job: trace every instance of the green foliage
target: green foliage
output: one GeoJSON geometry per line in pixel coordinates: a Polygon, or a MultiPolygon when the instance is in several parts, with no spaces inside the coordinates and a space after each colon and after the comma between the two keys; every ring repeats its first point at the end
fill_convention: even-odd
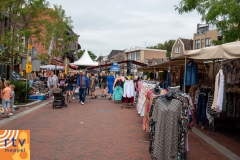
{"type": "Polygon", "coordinates": [[[149,78],[150,77],[150,73],[148,71],[144,71],[143,74],[143,78],[145,75],[149,78]]]}
{"type": "Polygon", "coordinates": [[[170,57],[171,56],[172,46],[174,45],[175,41],[176,40],[169,40],[167,41],[163,42],[165,43],[159,43],[158,45],[149,47],[147,48],[154,49],[158,49],[167,50],[167,55],[165,56],[170,57]]]}
{"type": "Polygon", "coordinates": [[[43,54],[39,54],[38,57],[38,58],[40,61],[45,63],[48,64],[50,59],[50,55],[49,55],[46,53],[41,53],[43,54]]]}
{"type": "MultiPolygon", "coordinates": [[[[95,60],[97,57],[95,54],[90,51],[88,51],[88,53],[92,60],[95,60]]],[[[86,50],[80,50],[78,53],[78,58],[81,58],[85,51],[86,50]]]]}
{"type": "Polygon", "coordinates": [[[26,90],[26,83],[22,81],[16,81],[18,82],[14,81],[11,81],[11,85],[15,85],[15,91],[14,89],[15,95],[15,104],[21,103],[25,103],[26,101],[26,94],[29,94],[30,90],[29,86],[26,90]]]}
{"type": "Polygon", "coordinates": [[[188,13],[195,10],[201,15],[201,20],[206,22],[208,24],[216,25],[219,31],[220,30],[221,31],[223,35],[223,39],[222,43],[231,42],[238,40],[240,37],[240,1],[238,0],[181,0],[178,6],[175,6],[175,10],[177,10],[180,14],[187,13],[188,13]]]}
{"type": "Polygon", "coordinates": [[[42,27],[46,30],[43,32],[45,32],[44,36],[40,39],[38,40],[42,42],[46,49],[48,49],[50,44],[51,39],[54,41],[51,52],[51,55],[56,56],[62,56],[66,53],[74,50],[75,48],[73,50],[73,43],[75,43],[77,38],[77,35],[73,32],[72,28],[73,29],[71,17],[69,17],[65,15],[65,10],[61,7],[63,6],[54,5],[54,9],[52,10],[49,9],[45,14],[50,18],[50,20],[46,19],[42,20],[41,22],[44,27],[42,27]]]}
{"type": "MultiPolygon", "coordinates": [[[[8,25],[8,27],[5,27],[4,33],[0,35],[0,44],[4,47],[4,51],[0,53],[0,54],[6,58],[8,58],[8,60],[6,60],[5,64],[7,63],[11,65],[11,71],[14,71],[14,65],[17,60],[18,62],[20,52],[28,52],[27,48],[29,41],[30,36],[37,36],[38,31],[39,27],[39,22],[38,24],[37,19],[42,12],[42,11],[48,7],[48,2],[45,1],[47,0],[3,0],[5,1],[0,3],[0,11],[4,14],[0,14],[0,18],[3,19],[7,19],[8,25]],[[23,36],[25,39],[25,45],[23,45],[22,38],[23,36]]],[[[12,74],[11,77],[9,78],[12,78],[12,74]]]]}

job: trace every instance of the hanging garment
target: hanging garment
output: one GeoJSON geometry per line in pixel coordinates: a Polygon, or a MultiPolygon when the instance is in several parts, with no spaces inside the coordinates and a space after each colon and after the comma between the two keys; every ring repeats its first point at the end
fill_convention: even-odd
{"type": "Polygon", "coordinates": [[[213,101],[214,98],[213,91],[210,91],[208,95],[208,99],[206,113],[207,119],[209,120],[209,124],[211,124],[213,121],[215,116],[216,118],[218,114],[218,112],[217,112],[211,108],[213,101]]]}
{"type": "Polygon", "coordinates": [[[133,80],[126,80],[124,83],[124,88],[123,97],[125,97],[126,99],[126,97],[130,98],[135,96],[135,90],[133,80]]]}
{"type": "Polygon", "coordinates": [[[194,104],[198,104],[198,101],[200,93],[200,89],[196,89],[198,90],[195,92],[194,104]]]}
{"type": "Polygon", "coordinates": [[[226,89],[226,82],[225,80],[224,89],[224,94],[223,101],[222,110],[225,111],[226,111],[227,105],[227,101],[226,94],[227,96],[226,89]]]}
{"type": "Polygon", "coordinates": [[[217,103],[218,111],[221,112],[222,110],[224,95],[224,77],[222,69],[220,69],[219,72],[220,79],[219,86],[218,96],[217,103]]]}
{"type": "Polygon", "coordinates": [[[146,91],[147,91],[154,88],[155,86],[155,84],[153,84],[143,83],[142,86],[142,88],[139,93],[138,101],[136,107],[137,107],[137,111],[140,116],[144,116],[145,104],[146,99],[145,95],[146,91]]]}
{"type": "Polygon", "coordinates": [[[178,158],[178,123],[181,116],[182,103],[178,100],[174,99],[170,100],[168,105],[165,105],[162,98],[158,98],[156,101],[156,106],[155,104],[154,110],[155,110],[152,116],[153,121],[156,123],[155,130],[155,132],[153,144],[152,159],[161,160],[177,160],[178,158]]]}
{"type": "Polygon", "coordinates": [[[124,89],[120,86],[116,86],[114,89],[113,96],[113,98],[111,99],[119,101],[122,100],[123,90],[124,89]]]}
{"type": "Polygon", "coordinates": [[[240,69],[239,71],[240,65],[240,60],[238,59],[236,59],[232,60],[230,59],[226,61],[224,65],[225,70],[227,73],[227,84],[236,85],[240,83],[240,73],[239,75],[240,71],[239,73],[240,69]]]}
{"type": "Polygon", "coordinates": [[[217,102],[219,89],[219,73],[216,75],[215,84],[214,97],[212,107],[211,108],[215,110],[217,109],[217,104],[216,106],[217,102]]]}
{"type": "Polygon", "coordinates": [[[132,103],[130,104],[134,103],[134,97],[122,97],[122,102],[128,104],[129,104],[132,103]]]}
{"type": "Polygon", "coordinates": [[[189,90],[189,94],[191,95],[193,102],[195,98],[195,95],[197,88],[194,84],[193,86],[191,86],[189,90]]]}
{"type": "Polygon", "coordinates": [[[186,86],[197,85],[198,81],[197,75],[198,73],[198,67],[196,63],[192,60],[186,65],[185,83],[186,86]]]}
{"type": "Polygon", "coordinates": [[[209,80],[213,80],[219,70],[220,68],[221,70],[221,64],[216,63],[213,65],[214,64],[210,64],[210,67],[208,73],[208,77],[211,79],[209,80]]]}
{"type": "Polygon", "coordinates": [[[167,88],[171,87],[171,72],[168,72],[167,77],[166,89],[169,89],[167,88]]]}
{"type": "Polygon", "coordinates": [[[224,77],[222,69],[220,69],[216,77],[215,86],[214,97],[213,104],[211,108],[219,112],[223,111],[222,110],[223,100],[224,96],[223,98],[224,92],[224,77]]]}
{"type": "Polygon", "coordinates": [[[160,94],[156,95],[157,94],[154,94],[152,90],[148,90],[145,94],[146,100],[144,112],[144,113],[145,114],[140,116],[144,116],[143,121],[143,130],[145,131],[149,131],[147,132],[151,131],[149,129],[149,113],[151,109],[152,103],[154,98],[161,96],[166,94],[168,92],[164,89],[162,89],[160,94]]]}

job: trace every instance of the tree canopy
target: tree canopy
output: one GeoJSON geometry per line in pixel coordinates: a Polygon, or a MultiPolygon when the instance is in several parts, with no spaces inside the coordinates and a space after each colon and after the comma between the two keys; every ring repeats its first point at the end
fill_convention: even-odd
{"type": "Polygon", "coordinates": [[[201,19],[202,21],[207,23],[208,24],[216,25],[216,26],[220,32],[221,31],[223,36],[223,40],[222,43],[231,42],[238,40],[240,37],[240,0],[181,0],[178,5],[175,6],[175,10],[177,10],[180,14],[187,13],[191,12],[195,10],[201,15],[201,19]]]}
{"type": "MultiPolygon", "coordinates": [[[[0,3],[0,10],[1,12],[0,17],[3,21],[3,19],[7,19],[8,26],[4,28],[3,34],[0,34],[0,43],[4,48],[0,53],[1,60],[3,60],[2,64],[10,64],[11,68],[11,71],[14,71],[14,64],[19,63],[20,59],[19,53],[28,52],[28,45],[30,36],[37,36],[39,25],[38,21],[36,21],[38,16],[48,7],[49,3],[45,0],[6,0],[0,3]]],[[[11,79],[12,74],[10,74],[11,79]]]]}
{"type": "Polygon", "coordinates": [[[74,44],[77,38],[77,36],[73,31],[73,29],[71,17],[66,16],[65,11],[62,7],[63,6],[54,5],[54,9],[49,9],[44,13],[45,19],[41,19],[42,27],[43,28],[42,32],[41,32],[43,36],[38,36],[40,37],[36,40],[36,44],[37,42],[41,42],[45,49],[41,54],[43,54],[38,57],[44,62],[45,62],[49,60],[49,54],[53,57],[62,57],[65,53],[70,52],[74,52],[76,48],[74,44]]]}
{"type": "Polygon", "coordinates": [[[174,45],[175,41],[176,40],[170,40],[166,41],[164,43],[160,43],[155,46],[148,47],[148,48],[153,49],[158,49],[167,50],[167,55],[165,56],[170,57],[171,56],[172,46],[174,45]]]}
{"type": "Polygon", "coordinates": [[[76,48],[76,44],[77,36],[73,31],[73,29],[71,17],[68,17],[65,12],[61,5],[54,5],[53,9],[49,8],[49,2],[46,0],[3,0],[5,1],[0,3],[0,20],[3,20],[7,22],[7,26],[5,26],[4,31],[0,35],[0,44],[3,48],[0,52],[0,63],[3,64],[11,65],[11,71],[14,71],[14,65],[20,63],[20,53],[29,53],[28,44],[37,44],[43,46],[43,50],[41,53],[39,52],[38,58],[46,63],[48,63],[51,57],[54,58],[61,57],[70,52],[75,52],[76,48]]]}
{"type": "MultiPolygon", "coordinates": [[[[88,53],[92,60],[95,60],[97,57],[95,54],[90,51],[88,51],[88,53]]],[[[80,50],[78,53],[78,58],[80,59],[84,53],[86,51],[84,50],[80,50]]]]}

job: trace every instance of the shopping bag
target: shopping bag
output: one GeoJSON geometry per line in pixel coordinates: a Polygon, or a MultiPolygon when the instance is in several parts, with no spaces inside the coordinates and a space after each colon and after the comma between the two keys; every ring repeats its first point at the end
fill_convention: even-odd
{"type": "Polygon", "coordinates": [[[78,93],[79,93],[79,88],[76,88],[77,89],[73,92],[78,93]]]}

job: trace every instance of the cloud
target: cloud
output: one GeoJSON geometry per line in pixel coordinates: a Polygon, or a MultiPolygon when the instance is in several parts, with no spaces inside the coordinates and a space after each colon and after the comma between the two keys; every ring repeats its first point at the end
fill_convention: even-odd
{"type": "Polygon", "coordinates": [[[188,38],[192,38],[196,29],[196,25],[200,22],[200,17],[194,12],[188,14],[180,15],[175,11],[173,5],[179,3],[175,0],[124,0],[120,1],[108,0],[97,1],[90,0],[86,1],[72,0],[64,1],[66,0],[48,0],[53,4],[57,4],[62,5],[65,10],[67,15],[72,17],[75,32],[80,35],[79,42],[83,48],[90,50],[97,55],[106,55],[110,53],[112,49],[123,49],[137,46],[141,47],[145,47],[145,41],[148,47],[149,46],[158,44],[170,39],[176,39],[179,37],[188,38]]]}

